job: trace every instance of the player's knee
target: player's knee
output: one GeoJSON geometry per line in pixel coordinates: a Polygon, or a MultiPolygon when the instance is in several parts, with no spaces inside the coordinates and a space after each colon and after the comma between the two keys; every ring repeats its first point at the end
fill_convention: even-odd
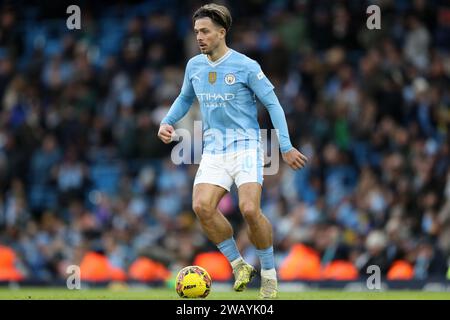
{"type": "Polygon", "coordinates": [[[215,209],[212,205],[207,202],[200,199],[198,200],[194,200],[193,203],[193,210],[197,216],[201,219],[208,219],[214,214],[215,210],[215,209]]]}
{"type": "Polygon", "coordinates": [[[251,202],[244,202],[240,204],[240,210],[244,218],[249,224],[253,223],[257,219],[260,214],[260,210],[258,206],[255,204],[251,202]]]}

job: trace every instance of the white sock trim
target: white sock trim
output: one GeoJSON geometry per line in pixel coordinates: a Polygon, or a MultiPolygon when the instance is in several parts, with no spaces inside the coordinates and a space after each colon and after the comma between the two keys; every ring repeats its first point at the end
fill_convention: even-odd
{"type": "Polygon", "coordinates": [[[231,260],[231,265],[233,269],[239,264],[242,262],[244,262],[244,259],[241,257],[240,257],[236,259],[232,261],[231,260]]]}
{"type": "Polygon", "coordinates": [[[270,279],[277,280],[277,276],[275,268],[274,268],[266,270],[264,269],[261,270],[261,277],[270,279]]]}

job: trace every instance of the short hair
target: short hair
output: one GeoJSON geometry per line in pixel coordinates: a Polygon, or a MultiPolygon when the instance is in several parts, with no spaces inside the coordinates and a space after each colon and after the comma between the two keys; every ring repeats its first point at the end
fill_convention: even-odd
{"type": "Polygon", "coordinates": [[[197,19],[198,19],[207,17],[211,19],[214,23],[224,28],[228,32],[230,28],[232,23],[232,19],[231,15],[229,11],[225,6],[219,5],[212,3],[204,5],[197,10],[194,14],[192,19],[194,24],[197,19]]]}

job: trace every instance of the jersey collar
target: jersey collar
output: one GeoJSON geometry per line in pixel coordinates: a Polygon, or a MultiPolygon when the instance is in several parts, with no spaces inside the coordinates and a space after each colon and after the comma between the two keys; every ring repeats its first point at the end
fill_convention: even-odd
{"type": "Polygon", "coordinates": [[[209,65],[213,66],[214,67],[218,65],[224,61],[231,55],[232,51],[232,49],[229,49],[226,54],[225,54],[219,59],[213,62],[209,60],[209,59],[206,54],[204,54],[205,58],[209,65]]]}

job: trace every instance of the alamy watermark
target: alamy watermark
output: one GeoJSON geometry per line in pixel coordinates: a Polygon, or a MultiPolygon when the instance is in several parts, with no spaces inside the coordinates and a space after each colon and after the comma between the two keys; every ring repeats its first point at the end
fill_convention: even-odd
{"type": "Polygon", "coordinates": [[[380,290],[381,288],[381,271],[379,266],[377,265],[371,265],[367,267],[367,274],[370,274],[366,282],[366,285],[369,290],[380,290]]]}
{"type": "Polygon", "coordinates": [[[66,12],[68,14],[72,14],[67,18],[66,23],[66,25],[69,30],[71,30],[75,29],[80,30],[81,28],[81,10],[79,6],[77,5],[71,5],[67,7],[66,12]]]}
{"type": "Polygon", "coordinates": [[[66,274],[68,274],[67,280],[66,281],[66,285],[69,290],[74,290],[74,289],[78,290],[81,289],[81,270],[79,266],[77,265],[69,265],[66,269],[66,274]]]}
{"type": "Polygon", "coordinates": [[[370,14],[366,21],[366,25],[369,30],[377,29],[381,29],[381,10],[379,6],[375,5],[371,5],[367,7],[366,14],[370,14]]]}
{"type": "MultiPolygon", "coordinates": [[[[75,30],[73,29],[81,30],[81,8],[77,5],[71,5],[67,7],[66,12],[67,14],[71,14],[66,21],[66,25],[69,30],[75,30]]],[[[367,7],[366,12],[369,16],[366,21],[367,28],[371,30],[376,29],[381,29],[381,8],[377,5],[371,5],[367,7]]]]}

